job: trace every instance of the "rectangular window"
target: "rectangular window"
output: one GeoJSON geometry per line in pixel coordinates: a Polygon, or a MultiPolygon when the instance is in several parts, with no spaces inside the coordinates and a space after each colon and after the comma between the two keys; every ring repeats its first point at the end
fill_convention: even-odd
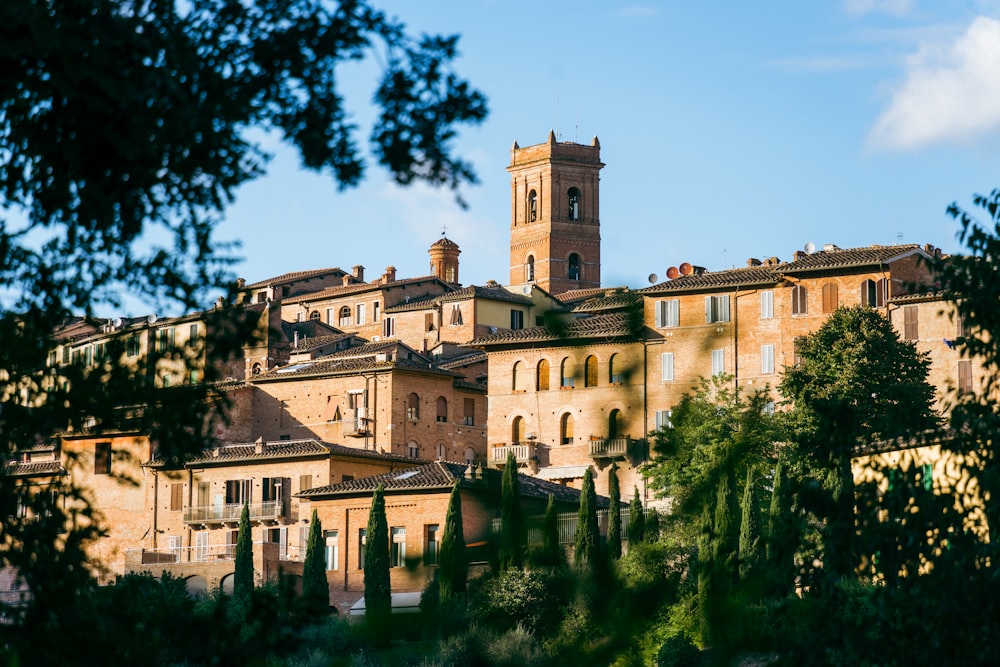
{"type": "Polygon", "coordinates": [[[425,560],[425,565],[434,565],[438,564],[439,545],[440,535],[440,528],[438,524],[430,524],[425,526],[425,537],[426,541],[425,560]]]}
{"type": "Polygon", "coordinates": [[[380,317],[380,303],[376,301],[372,303],[372,322],[378,322],[380,317]]]}
{"type": "Polygon", "coordinates": [[[973,389],[972,374],[972,364],[971,360],[962,360],[958,362],[958,391],[961,393],[971,393],[973,389]]]}
{"type": "Polygon", "coordinates": [[[725,322],[730,321],[729,299],[729,295],[720,295],[716,296],[705,296],[706,314],[706,323],[725,322]]]}
{"type": "Polygon", "coordinates": [[[791,291],[792,305],[792,315],[803,315],[808,314],[808,291],[804,286],[796,284],[793,287],[791,291]]]}
{"type": "MultiPolygon", "coordinates": [[[[70,349],[67,345],[62,348],[62,364],[68,364],[70,360],[70,349]]],[[[129,340],[130,344],[134,338],[136,342],[136,352],[133,354],[128,355],[130,356],[134,356],[138,354],[138,337],[133,335],[129,340]]]]}
{"type": "Polygon", "coordinates": [[[761,374],[773,374],[775,369],[774,344],[761,346],[761,374]]]}
{"type": "Polygon", "coordinates": [[[170,351],[174,345],[174,327],[160,329],[157,333],[157,352],[164,353],[170,351]]]}
{"type": "Polygon", "coordinates": [[[920,481],[925,491],[933,491],[933,464],[928,463],[921,466],[921,474],[920,481]]]}
{"type": "Polygon", "coordinates": [[[661,353],[661,380],[665,382],[674,381],[674,352],[661,353]]]}
{"type": "Polygon", "coordinates": [[[261,291],[256,294],[256,303],[265,303],[267,300],[267,291],[261,291]]]}
{"type": "Polygon", "coordinates": [[[915,341],[919,339],[918,326],[918,306],[912,305],[903,307],[904,319],[904,340],[911,341],[915,341]]]}
{"type": "Polygon", "coordinates": [[[392,527],[390,530],[390,567],[401,567],[405,566],[406,552],[406,534],[405,527],[392,527]]]}
{"type": "Polygon", "coordinates": [[[336,326],[335,319],[334,308],[326,308],[326,324],[332,326],[336,326]]]}
{"type": "Polygon", "coordinates": [[[183,483],[171,483],[170,506],[170,511],[179,511],[183,509],[183,483]]]}
{"type": "Polygon", "coordinates": [[[475,405],[475,400],[472,398],[465,398],[463,402],[464,406],[464,417],[463,421],[464,425],[470,426],[474,425],[475,405]]]}
{"type": "MultiPolygon", "coordinates": [[[[129,336],[126,342],[126,355],[129,357],[135,357],[139,355],[140,351],[140,340],[138,334],[134,334],[129,336]]],[[[69,360],[65,358],[69,350],[68,348],[64,348],[64,363],[69,360]]]]}
{"type": "Polygon", "coordinates": [[[716,349],[712,351],[712,375],[720,375],[725,373],[725,358],[724,349],[716,349]]]}
{"type": "Polygon", "coordinates": [[[196,323],[192,323],[189,328],[188,342],[189,346],[194,346],[198,344],[199,340],[199,325],[196,323]]]}
{"type": "Polygon", "coordinates": [[[672,428],[672,410],[657,410],[655,414],[655,426],[657,430],[664,428],[672,428]]]}
{"type": "Polygon", "coordinates": [[[111,442],[96,443],[95,449],[94,470],[94,475],[107,475],[111,473],[111,442]]]}
{"type": "Polygon", "coordinates": [[[262,501],[267,502],[282,503],[286,490],[283,478],[266,477],[262,479],[262,501]]]}
{"type": "Polygon", "coordinates": [[[510,314],[510,330],[518,330],[524,328],[524,312],[516,309],[511,309],[510,314]]]}
{"type": "Polygon", "coordinates": [[[339,558],[339,534],[337,530],[328,530],[324,532],[325,558],[325,570],[338,570],[339,558]]]}
{"type": "Polygon", "coordinates": [[[451,316],[450,325],[463,325],[463,320],[461,308],[458,304],[454,304],[452,309],[451,316]]]}
{"type": "Polygon", "coordinates": [[[195,539],[194,560],[198,562],[203,562],[208,560],[209,542],[209,532],[206,530],[195,532],[195,539]]]}
{"type": "Polygon", "coordinates": [[[357,325],[363,325],[365,322],[365,304],[356,304],[355,323],[357,325]]]}
{"type": "Polygon", "coordinates": [[[822,290],[822,308],[824,313],[832,313],[838,307],[839,303],[838,288],[837,284],[831,282],[823,285],[822,290]]]}
{"type": "Polygon", "coordinates": [[[774,315],[774,294],[773,290],[765,290],[760,292],[761,319],[773,319],[774,315]]]}
{"type": "Polygon", "coordinates": [[[434,313],[426,313],[425,318],[424,331],[433,331],[435,327],[434,326],[434,313]]]}
{"type": "Polygon", "coordinates": [[[395,336],[395,323],[394,318],[388,317],[383,320],[383,335],[387,338],[391,338],[395,336]]]}
{"type": "Polygon", "coordinates": [[[361,528],[358,533],[359,547],[359,555],[357,569],[364,570],[366,551],[366,537],[367,531],[365,528],[361,528]]]}
{"type": "Polygon", "coordinates": [[[299,488],[299,492],[304,491],[312,488],[312,474],[306,474],[304,475],[300,475],[299,488]]]}
{"type": "Polygon", "coordinates": [[[211,482],[208,482],[201,481],[197,483],[197,506],[203,508],[208,507],[210,503],[211,482]]]}
{"type": "Polygon", "coordinates": [[[416,443],[412,442],[407,446],[407,455],[411,458],[419,458],[419,447],[416,443]]]}
{"type": "Polygon", "coordinates": [[[226,480],[226,490],[225,503],[228,505],[243,505],[251,503],[252,480],[246,479],[244,480],[226,480]]]}
{"type": "Polygon", "coordinates": [[[657,328],[675,327],[679,326],[679,299],[670,299],[656,302],[656,309],[655,316],[657,328]]]}
{"type": "Polygon", "coordinates": [[[970,337],[971,333],[971,328],[966,324],[965,319],[960,313],[956,313],[956,336],[960,338],[970,337]]]}

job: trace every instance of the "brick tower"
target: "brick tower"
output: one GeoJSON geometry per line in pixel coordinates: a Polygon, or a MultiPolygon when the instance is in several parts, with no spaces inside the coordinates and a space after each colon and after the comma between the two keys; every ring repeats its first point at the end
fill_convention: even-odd
{"type": "Polygon", "coordinates": [[[511,164],[507,167],[512,179],[512,219],[510,249],[510,284],[535,283],[550,293],[556,295],[570,290],[600,287],[599,171],[604,165],[600,160],[600,145],[596,136],[590,146],[567,142],[557,142],[554,133],[550,132],[547,143],[521,148],[515,141],[511,153],[511,164]]]}
{"type": "Polygon", "coordinates": [[[459,262],[458,257],[461,252],[458,245],[446,237],[443,237],[430,246],[429,250],[431,274],[448,283],[459,284],[458,274],[459,262]]]}

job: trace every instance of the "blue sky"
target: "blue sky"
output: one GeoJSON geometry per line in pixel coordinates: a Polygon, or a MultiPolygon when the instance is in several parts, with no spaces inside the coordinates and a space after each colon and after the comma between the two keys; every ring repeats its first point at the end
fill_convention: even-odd
{"type": "MultiPolygon", "coordinates": [[[[267,176],[242,188],[218,230],[218,239],[242,241],[235,273],[252,281],[294,270],[362,264],[370,280],[394,264],[401,278],[428,274],[427,249],[443,232],[462,247],[460,278],[463,283],[508,282],[509,174],[505,171],[513,140],[523,146],[543,142],[551,128],[561,140],[587,143],[599,136],[604,167],[601,184],[602,274],[604,285],[646,286],[648,276],[686,261],[713,270],[744,265],[748,256],[788,258],[808,242],[850,247],[901,242],[927,243],[958,252],[957,224],[945,215],[947,205],[1000,185],[1000,2],[933,0],[840,0],[797,2],[536,2],[481,0],[414,2],[375,0],[374,4],[407,24],[412,31],[462,35],[456,69],[489,97],[490,116],[481,126],[464,128],[454,148],[475,164],[481,183],[462,192],[470,206],[460,210],[450,192],[421,186],[400,189],[374,166],[362,187],[339,193],[330,177],[302,171],[293,152],[265,138],[276,156],[267,176]]],[[[345,89],[366,142],[376,61],[343,70],[345,89]]]]}

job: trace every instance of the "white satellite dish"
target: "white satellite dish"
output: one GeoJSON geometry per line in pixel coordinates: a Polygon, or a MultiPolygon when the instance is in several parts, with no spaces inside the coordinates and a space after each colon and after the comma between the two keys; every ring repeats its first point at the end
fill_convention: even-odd
{"type": "Polygon", "coordinates": [[[157,320],[157,315],[153,314],[149,314],[147,318],[147,322],[150,324],[154,324],[157,320]]]}
{"type": "Polygon", "coordinates": [[[532,291],[532,289],[531,285],[525,285],[522,290],[524,295],[530,295],[532,291]]]}
{"type": "Polygon", "coordinates": [[[804,247],[804,251],[808,254],[812,254],[814,253],[816,248],[814,243],[812,242],[807,242],[804,247]]]}
{"type": "Polygon", "coordinates": [[[654,284],[658,281],[658,277],[656,273],[652,273],[647,277],[648,281],[650,284],[654,284]]]}
{"type": "Polygon", "coordinates": [[[112,320],[112,326],[116,329],[121,328],[122,324],[123,326],[123,321],[121,317],[117,317],[112,320]]]}

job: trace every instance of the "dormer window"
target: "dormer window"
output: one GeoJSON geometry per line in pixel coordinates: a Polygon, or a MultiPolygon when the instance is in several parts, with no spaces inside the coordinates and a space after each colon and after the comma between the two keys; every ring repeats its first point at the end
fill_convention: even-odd
{"type": "Polygon", "coordinates": [[[537,194],[535,190],[531,190],[528,195],[528,218],[529,222],[533,222],[537,220],[537,206],[538,208],[537,194]]]}
{"type": "Polygon", "coordinates": [[[574,187],[569,189],[568,194],[568,217],[570,221],[576,221],[580,220],[580,201],[581,195],[580,190],[574,187]]]}

